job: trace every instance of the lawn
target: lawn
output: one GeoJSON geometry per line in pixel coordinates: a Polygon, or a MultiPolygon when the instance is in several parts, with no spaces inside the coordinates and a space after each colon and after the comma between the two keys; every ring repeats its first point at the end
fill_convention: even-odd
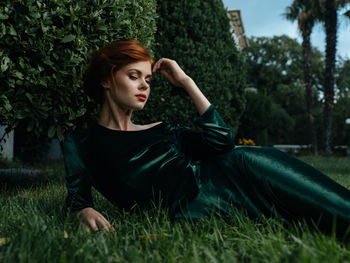
{"type": "MultiPolygon", "coordinates": [[[[314,231],[308,231],[306,226],[301,226],[306,230],[302,231],[295,228],[285,228],[277,220],[263,217],[260,221],[252,221],[243,216],[233,218],[228,222],[208,218],[195,223],[187,222],[170,223],[164,210],[143,211],[139,214],[131,214],[116,209],[97,192],[93,192],[97,210],[103,213],[116,229],[115,233],[102,231],[86,233],[77,220],[70,217],[65,217],[62,211],[65,195],[63,163],[48,163],[38,166],[46,172],[36,181],[18,187],[8,184],[1,183],[0,198],[0,262],[41,262],[200,262],[341,262],[350,262],[350,245],[334,238],[314,231]]],[[[346,187],[350,189],[350,160],[345,158],[303,157],[301,159],[319,169],[346,187]]]]}

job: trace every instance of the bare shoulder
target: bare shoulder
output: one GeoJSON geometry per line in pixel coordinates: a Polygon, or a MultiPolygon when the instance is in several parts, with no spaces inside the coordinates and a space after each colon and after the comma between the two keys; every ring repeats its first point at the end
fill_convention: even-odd
{"type": "Polygon", "coordinates": [[[153,127],[162,123],[161,121],[159,122],[158,122],[142,125],[136,125],[135,130],[145,130],[153,127]]]}
{"type": "Polygon", "coordinates": [[[162,124],[161,120],[160,122],[151,123],[151,124],[142,125],[144,129],[152,128],[153,127],[160,124],[161,122],[162,124]]]}

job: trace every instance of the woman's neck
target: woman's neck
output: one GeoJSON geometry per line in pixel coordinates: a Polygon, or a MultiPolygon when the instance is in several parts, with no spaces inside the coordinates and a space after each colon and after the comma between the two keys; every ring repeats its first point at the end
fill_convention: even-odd
{"type": "Polygon", "coordinates": [[[119,130],[125,130],[123,131],[133,130],[136,126],[131,122],[132,110],[128,109],[123,109],[113,102],[111,103],[106,99],[102,106],[99,117],[98,121],[98,125],[99,124],[110,129],[119,130]]]}

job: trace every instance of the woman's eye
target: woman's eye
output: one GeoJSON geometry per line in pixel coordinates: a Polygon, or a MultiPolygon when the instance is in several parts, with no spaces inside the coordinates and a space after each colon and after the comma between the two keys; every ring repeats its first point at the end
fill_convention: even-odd
{"type": "Polygon", "coordinates": [[[137,78],[137,77],[130,75],[130,79],[136,80],[137,78]]]}

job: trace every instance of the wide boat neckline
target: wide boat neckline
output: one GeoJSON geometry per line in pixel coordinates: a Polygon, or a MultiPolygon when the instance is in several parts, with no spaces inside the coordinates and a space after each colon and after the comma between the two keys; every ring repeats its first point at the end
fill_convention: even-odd
{"type": "Polygon", "coordinates": [[[149,131],[154,129],[158,127],[159,126],[161,126],[165,123],[163,122],[162,122],[158,124],[146,129],[136,130],[131,130],[127,131],[121,130],[116,130],[108,128],[97,123],[95,123],[95,125],[98,129],[106,131],[112,133],[140,133],[149,131]]]}

